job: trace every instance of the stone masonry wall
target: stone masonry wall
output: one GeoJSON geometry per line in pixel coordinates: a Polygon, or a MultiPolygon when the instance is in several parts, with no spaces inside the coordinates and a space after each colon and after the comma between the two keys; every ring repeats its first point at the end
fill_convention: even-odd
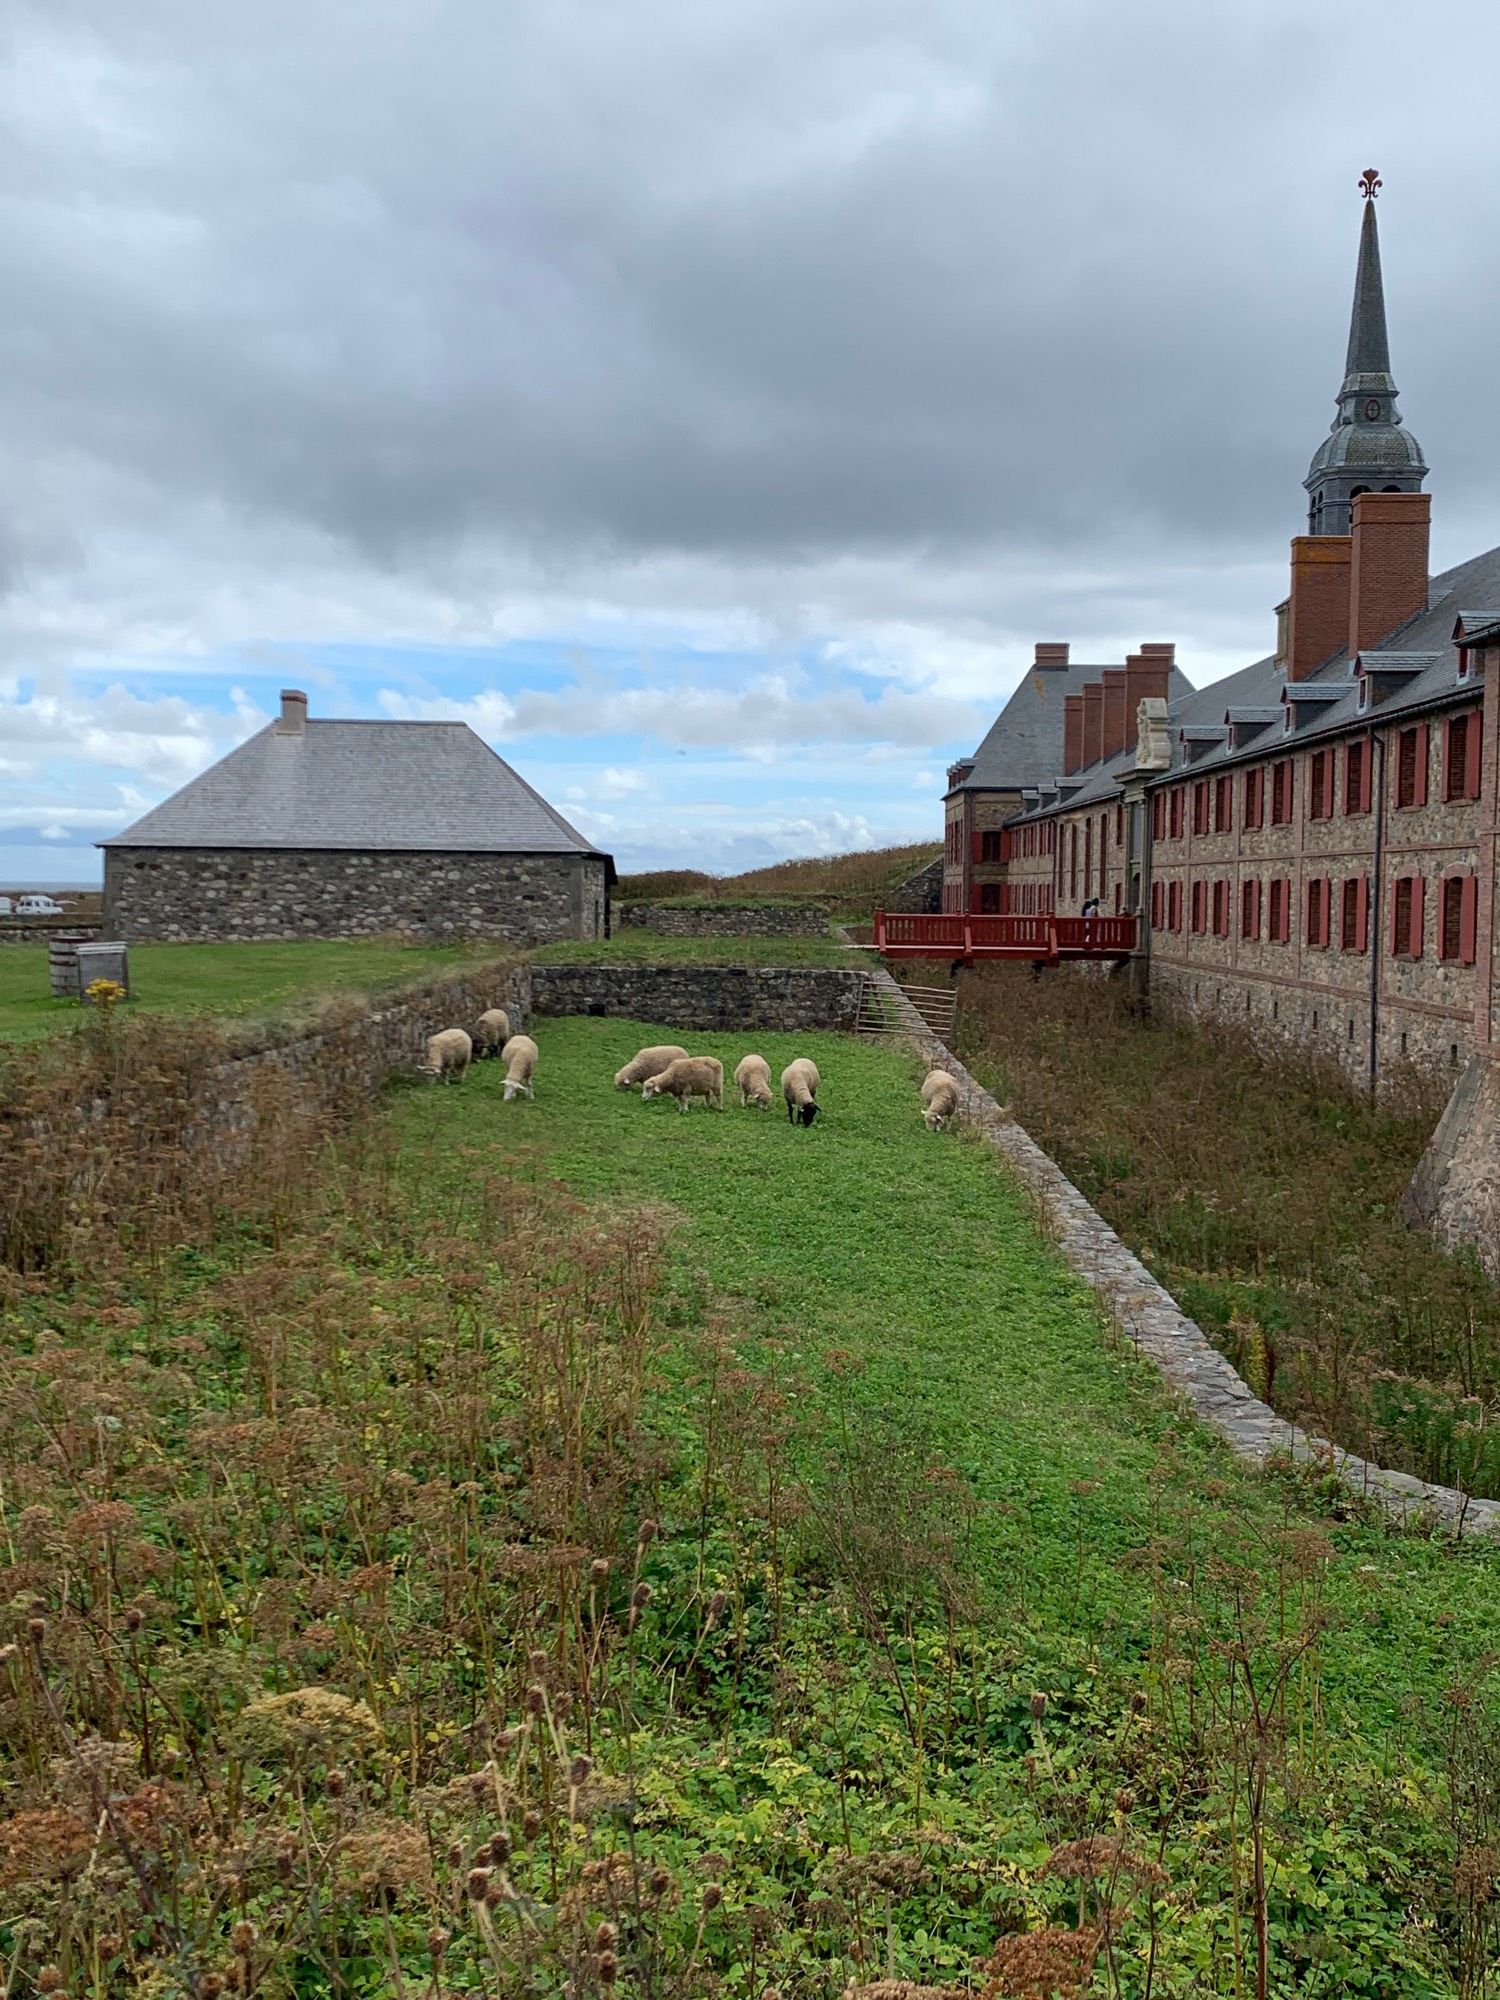
{"type": "Polygon", "coordinates": [[[811,901],[792,904],[706,903],[686,905],[662,902],[638,902],[616,905],[614,914],[617,928],[641,928],[662,935],[678,937],[723,936],[764,937],[825,936],[828,929],[828,907],[823,903],[811,901]]]}
{"type": "Polygon", "coordinates": [[[535,855],[417,852],[368,853],[322,850],[142,849],[106,849],[103,924],[108,935],[126,940],[196,941],[375,936],[392,931],[429,939],[490,936],[521,944],[604,936],[606,904],[604,859],[570,854],[535,855]]]}
{"type": "Polygon", "coordinates": [[[863,973],[852,968],[799,967],[791,968],[699,966],[537,965],[530,972],[532,1002],[538,1016],[596,1014],[641,1020],[686,1030],[742,1030],[853,1029],[863,973]]]}

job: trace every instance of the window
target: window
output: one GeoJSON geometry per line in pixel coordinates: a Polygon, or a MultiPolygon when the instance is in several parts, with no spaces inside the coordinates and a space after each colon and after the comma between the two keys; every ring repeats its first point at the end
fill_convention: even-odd
{"type": "Polygon", "coordinates": [[[1098,893],[1102,897],[1106,884],[1106,857],[1108,834],[1108,811],[1101,811],[1098,817],[1098,893]]]}
{"type": "Polygon", "coordinates": [[[1441,884],[1439,956],[1444,960],[1464,964],[1474,964],[1477,897],[1477,882],[1472,873],[1446,876],[1441,884]]]}
{"type": "Polygon", "coordinates": [[[1201,880],[1195,880],[1191,885],[1191,929],[1194,934],[1203,934],[1207,926],[1207,883],[1201,880]]]}
{"type": "Polygon", "coordinates": [[[1180,881],[1174,881],[1168,887],[1168,929],[1174,932],[1180,932],[1182,927],[1182,885],[1180,881]]]}
{"type": "Polygon", "coordinates": [[[1069,901],[1077,899],[1078,855],[1078,828],[1075,821],[1068,830],[1070,835],[1069,872],[1069,901]]]}
{"type": "Polygon", "coordinates": [[[1193,810],[1193,832],[1195,836],[1207,834],[1209,827],[1209,787],[1206,779],[1194,782],[1192,790],[1193,810]]]}
{"type": "Polygon", "coordinates": [[[1449,801],[1478,799],[1480,792],[1479,756],[1481,737],[1479,712],[1472,711],[1451,718],[1446,725],[1444,764],[1444,798],[1449,801]]]}
{"type": "Polygon", "coordinates": [[[1151,828],[1153,842],[1159,842],[1165,838],[1166,818],[1166,795],[1159,792],[1152,797],[1151,828]]]}
{"type": "Polygon", "coordinates": [[[1124,817],[1124,806],[1122,801],[1115,807],[1115,840],[1117,846],[1123,846],[1125,826],[1124,817]]]}
{"type": "Polygon", "coordinates": [[[990,883],[980,885],[979,911],[984,914],[999,914],[1001,909],[1001,884],[990,883]]]}
{"type": "Polygon", "coordinates": [[[1371,808],[1372,743],[1367,739],[1349,745],[1346,752],[1345,767],[1344,811],[1347,816],[1367,813],[1371,808]]]}
{"type": "Polygon", "coordinates": [[[1215,936],[1226,938],[1229,934],[1229,883],[1227,879],[1219,879],[1214,882],[1212,891],[1213,931],[1215,936]]]}
{"type": "Polygon", "coordinates": [[[1268,940],[1273,943],[1284,944],[1290,940],[1290,882],[1285,878],[1275,878],[1270,882],[1268,910],[1268,940]]]}
{"type": "Polygon", "coordinates": [[[1314,751],[1310,760],[1308,807],[1308,817],[1314,821],[1331,817],[1333,810],[1333,752],[1329,750],[1314,751]]]}
{"type": "Polygon", "coordinates": [[[1232,828],[1232,779],[1227,773],[1216,779],[1214,789],[1214,832],[1220,834],[1229,832],[1232,828]]]}
{"type": "Polygon", "coordinates": [[[1340,945],[1344,951],[1362,953],[1368,948],[1368,914],[1369,880],[1366,876],[1344,879],[1341,890],[1340,945]]]}
{"type": "Polygon", "coordinates": [[[1395,805],[1399,810],[1425,806],[1427,798],[1428,734],[1425,724],[1399,732],[1397,740],[1395,791],[1395,805]]]}
{"type": "Polygon", "coordinates": [[[1151,886],[1150,913],[1151,928],[1155,931],[1160,931],[1163,927],[1164,905],[1164,884],[1155,881],[1151,886]]]}
{"type": "Polygon", "coordinates": [[[1177,839],[1182,837],[1184,818],[1184,787],[1176,786],[1170,794],[1170,838],[1177,839]]]}
{"type": "Polygon", "coordinates": [[[1392,887],[1391,955],[1414,959],[1422,957],[1424,934],[1424,881],[1420,876],[1407,875],[1396,878],[1392,887]]]}
{"type": "Polygon", "coordinates": [[[1307,882],[1305,890],[1305,935],[1307,946],[1315,948],[1326,947],[1329,941],[1329,881],[1325,878],[1313,878],[1307,882]]]}
{"type": "Polygon", "coordinates": [[[1245,830],[1258,830],[1264,825],[1264,767],[1258,767],[1245,773],[1242,821],[1245,830]]]}
{"type": "Polygon", "coordinates": [[[1293,813],[1293,767],[1290,759],[1280,759],[1272,767],[1272,804],[1271,819],[1273,826],[1291,823],[1293,813]]]}
{"type": "Polygon", "coordinates": [[[1001,860],[1002,834],[997,830],[987,830],[979,835],[980,849],[978,859],[985,863],[995,863],[1001,860]]]}
{"type": "Polygon", "coordinates": [[[1261,920],[1261,884],[1258,878],[1243,880],[1241,892],[1241,938],[1248,940],[1259,939],[1261,920]]]}

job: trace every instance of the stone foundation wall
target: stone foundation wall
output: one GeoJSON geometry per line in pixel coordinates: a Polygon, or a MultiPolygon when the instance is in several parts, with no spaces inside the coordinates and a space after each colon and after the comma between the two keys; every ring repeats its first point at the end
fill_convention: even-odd
{"type": "Polygon", "coordinates": [[[494,937],[521,944],[604,936],[606,925],[605,861],[597,856],[413,852],[377,853],[321,850],[143,849],[106,849],[103,924],[108,935],[126,940],[203,941],[375,936],[395,932],[425,939],[494,937]]]}
{"type": "Polygon", "coordinates": [[[938,857],[906,878],[884,898],[883,906],[887,911],[906,913],[939,913],[942,909],[945,866],[942,856],[938,857]]]}
{"type": "Polygon", "coordinates": [[[530,972],[532,1005],[539,1016],[597,1014],[645,1021],[686,1030],[742,1030],[853,1029],[862,974],[853,968],[587,965],[534,965],[530,972]]]}
{"type": "Polygon", "coordinates": [[[818,902],[774,905],[731,903],[676,904],[664,902],[634,902],[616,906],[615,921],[617,928],[637,928],[674,937],[726,936],[751,937],[824,936],[828,930],[828,906],[818,902]]]}
{"type": "Polygon", "coordinates": [[[1492,1279],[1500,1281],[1500,1063],[1487,1051],[1473,1056],[1465,1068],[1403,1199],[1402,1216],[1412,1226],[1428,1229],[1444,1248],[1472,1250],[1492,1279]]]}
{"type": "Polygon", "coordinates": [[[59,935],[85,937],[91,940],[102,937],[102,927],[97,920],[74,921],[66,918],[0,919],[0,944],[46,946],[52,938],[59,935]]]}

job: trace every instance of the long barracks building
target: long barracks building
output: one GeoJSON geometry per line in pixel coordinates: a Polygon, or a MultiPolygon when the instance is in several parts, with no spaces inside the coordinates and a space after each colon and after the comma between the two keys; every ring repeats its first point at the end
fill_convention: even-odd
{"type": "Polygon", "coordinates": [[[1500,548],[1430,577],[1428,467],[1398,412],[1389,360],[1374,199],[1378,181],[1368,174],[1348,354],[1334,422],[1307,474],[1308,532],[1292,540],[1289,598],[1278,608],[1276,652],[1198,692],[1177,672],[1171,645],[1147,644],[1118,667],[1072,667],[1066,645],[1038,645],[1035,664],[974,755],[949,770],[943,908],[952,911],[1077,914],[1095,896],[1105,914],[1134,912],[1148,993],[1163,1011],[1236,1024],[1259,1039],[1307,1046],[1370,1078],[1404,1059],[1445,1070],[1490,1047],[1497,1030],[1497,739],[1500,735],[1500,548]]]}

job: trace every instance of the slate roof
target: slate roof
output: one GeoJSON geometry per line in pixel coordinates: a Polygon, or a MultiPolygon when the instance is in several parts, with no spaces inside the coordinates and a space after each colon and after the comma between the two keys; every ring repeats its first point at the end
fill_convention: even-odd
{"type": "MultiPolygon", "coordinates": [[[[1380,682],[1389,677],[1399,682],[1361,711],[1353,661],[1347,652],[1327,661],[1296,686],[1314,691],[1315,698],[1294,704],[1308,716],[1287,736],[1284,731],[1286,681],[1283,666],[1269,656],[1168,705],[1173,765],[1147,782],[1156,785],[1192,773],[1246,764],[1275,753],[1284,744],[1298,746],[1476,696],[1475,685],[1458,679],[1459,657],[1452,635],[1460,614],[1472,635],[1492,620],[1500,625],[1500,548],[1493,549],[1429,580],[1428,608],[1397,629],[1382,646],[1366,649],[1359,658],[1380,682]],[[1224,723],[1229,712],[1275,710],[1278,719],[1237,748],[1231,736],[1187,759],[1181,740],[1182,728],[1224,723]],[[1485,607],[1461,612],[1463,606],[1485,607]]],[[[1061,805],[1066,810],[1116,797],[1121,776],[1134,766],[1135,743],[1126,750],[1073,776],[1083,782],[1061,805]]],[[[1055,801],[1044,800],[1041,806],[1015,818],[1044,817],[1060,809],[1055,801]]],[[[1043,784],[1056,790],[1056,771],[1043,784]]]]}
{"type": "Polygon", "coordinates": [[[121,833],[99,844],[106,847],[252,848],[596,854],[597,850],[463,722],[307,720],[300,731],[288,732],[271,723],[121,833]]]}
{"type": "MultiPolygon", "coordinates": [[[[947,796],[966,790],[1022,790],[1052,783],[1061,769],[1063,754],[1063,702],[1066,695],[1081,693],[1085,686],[1101,680],[1106,666],[1071,663],[1065,668],[1031,669],[1017,687],[974,754],[972,768],[947,796]]],[[[1192,683],[1174,666],[1169,681],[1169,699],[1189,695],[1192,683]]]]}

